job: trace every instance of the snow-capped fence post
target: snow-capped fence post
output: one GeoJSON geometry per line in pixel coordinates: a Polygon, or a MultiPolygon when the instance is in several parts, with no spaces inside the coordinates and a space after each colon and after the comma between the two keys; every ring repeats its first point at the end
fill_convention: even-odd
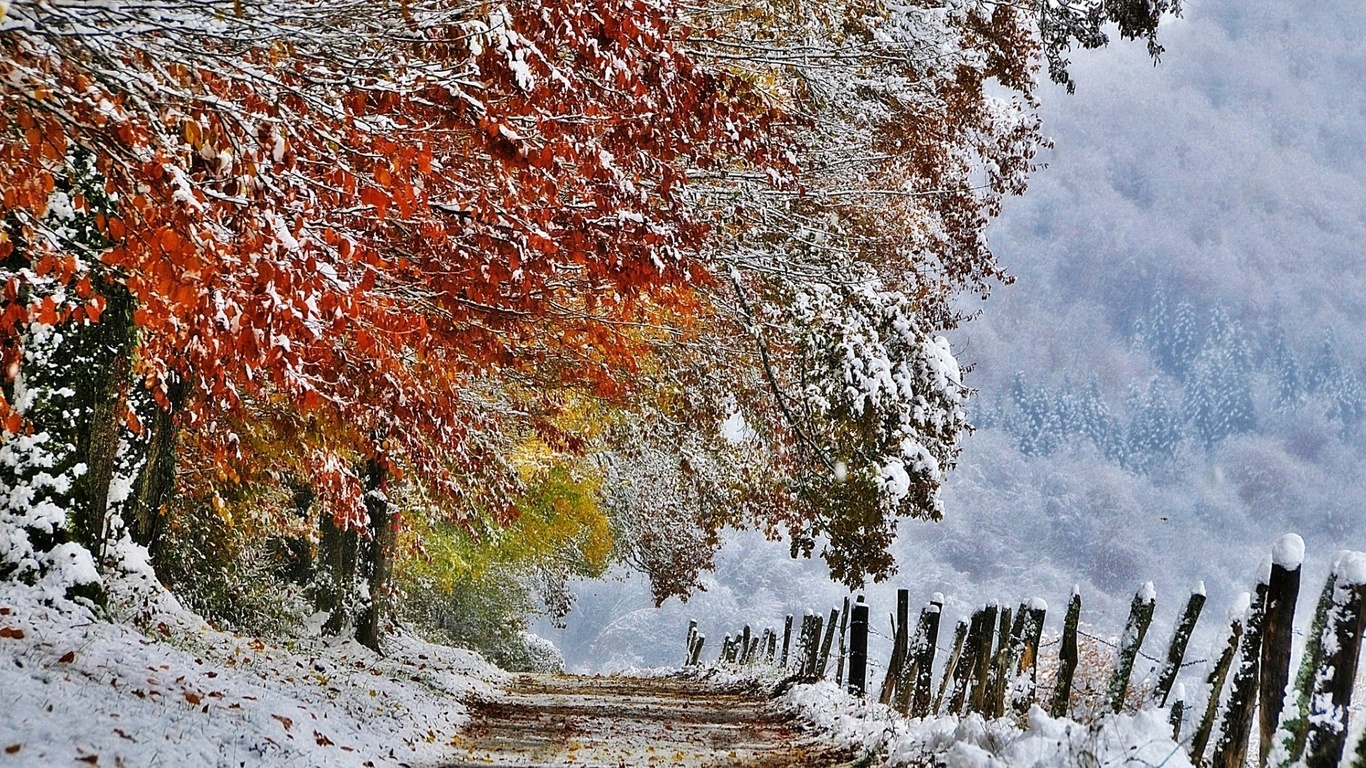
{"type": "Polygon", "coordinates": [[[788,667],[790,643],[793,621],[793,616],[790,614],[786,616],[785,623],[781,658],[779,666],[784,668],[788,667]]]}
{"type": "Polygon", "coordinates": [[[803,672],[805,677],[809,679],[817,679],[816,669],[819,658],[819,646],[823,631],[824,620],[822,616],[814,614],[811,617],[809,637],[805,650],[805,658],[803,664],[803,672]]]}
{"type": "Polygon", "coordinates": [[[743,664],[748,663],[751,646],[751,628],[747,623],[743,628],[740,638],[738,661],[743,664]]]}
{"type": "Polygon", "coordinates": [[[933,713],[938,714],[941,710],[946,694],[954,677],[955,671],[959,664],[963,651],[969,625],[967,620],[960,620],[956,625],[953,645],[944,669],[940,685],[931,708],[933,713]]]}
{"type": "Polygon", "coordinates": [[[1205,764],[1203,756],[1210,737],[1220,701],[1221,694],[1228,672],[1244,631],[1245,607],[1244,601],[1248,599],[1247,593],[1243,593],[1235,604],[1244,603],[1244,609],[1234,609],[1230,624],[1230,630],[1226,645],[1206,680],[1209,688],[1205,711],[1191,743],[1190,752],[1190,760],[1197,768],[1205,764]]]}
{"type": "Polygon", "coordinates": [[[1069,708],[1072,684],[1079,657],[1077,637],[1080,613],[1082,601],[1079,588],[1074,587],[1065,617],[1059,657],[1059,664],[1053,694],[1049,708],[1050,716],[1057,718],[1065,717],[1069,708]]]}
{"type": "Polygon", "coordinates": [[[1014,620],[1015,615],[1010,608],[1002,608],[1000,614],[995,651],[992,656],[987,689],[982,713],[989,718],[1001,718],[1004,714],[1004,701],[1011,660],[1011,652],[1014,638],[1020,629],[1020,620],[1014,620]]]}
{"type": "Polygon", "coordinates": [[[1160,671],[1151,700],[1159,706],[1166,706],[1171,690],[1181,668],[1189,641],[1207,599],[1203,582],[1200,582],[1191,594],[1175,629],[1170,643],[1165,661],[1160,671]]]}
{"type": "Polygon", "coordinates": [[[986,607],[976,610],[971,618],[962,654],[955,669],[952,688],[948,705],[948,714],[963,715],[969,703],[969,692],[983,641],[983,635],[991,630],[983,628],[988,624],[988,611],[986,607]]]}
{"type": "Polygon", "coordinates": [[[1136,658],[1151,622],[1154,613],[1156,593],[1151,582],[1146,582],[1136,593],[1131,604],[1131,610],[1119,646],[1116,665],[1107,690],[1109,705],[1113,712],[1118,713],[1122,711],[1136,658]]]}
{"type": "Polygon", "coordinates": [[[1172,728],[1172,739],[1179,743],[1186,706],[1186,694],[1184,685],[1177,685],[1174,691],[1168,721],[1172,728]]]}
{"type": "Polygon", "coordinates": [[[922,611],[922,618],[917,635],[917,647],[916,672],[910,713],[916,717],[925,717],[930,713],[932,690],[932,675],[943,605],[943,595],[936,593],[933,597],[929,606],[922,611]]]}
{"type": "Polygon", "coordinates": [[[986,606],[983,613],[982,625],[979,631],[973,657],[973,683],[969,703],[969,712],[982,713],[985,709],[993,654],[994,640],[999,608],[998,604],[993,601],[986,606]]]}
{"type": "Polygon", "coordinates": [[[880,690],[878,700],[880,704],[887,705],[891,703],[902,667],[905,661],[908,639],[909,603],[909,591],[905,589],[897,589],[897,598],[896,613],[892,621],[894,642],[892,651],[880,690]]]}
{"type": "Polygon", "coordinates": [[[1018,713],[1023,714],[1035,703],[1037,696],[1037,663],[1043,628],[1047,612],[1047,602],[1035,597],[1022,606],[1021,614],[1022,618],[1017,650],[1013,651],[1014,680],[1010,687],[1012,708],[1018,713]]]}
{"type": "Polygon", "coordinates": [[[1338,553],[1331,566],[1329,574],[1321,591],[1309,632],[1306,636],[1305,645],[1295,683],[1294,710],[1290,713],[1284,713],[1276,737],[1278,744],[1278,767],[1284,768],[1296,762],[1302,757],[1308,728],[1309,702],[1313,692],[1316,672],[1321,659],[1323,634],[1329,612],[1332,608],[1337,576],[1336,567],[1342,553],[1338,553]]]}
{"type": "Polygon", "coordinates": [[[813,613],[808,609],[802,620],[796,650],[796,666],[798,674],[804,677],[809,677],[809,659],[812,643],[811,636],[813,629],[813,613]]]}
{"type": "Polygon", "coordinates": [[[1320,640],[1321,648],[1308,715],[1309,727],[1303,761],[1306,768],[1336,768],[1341,758],[1348,729],[1348,709],[1355,680],[1362,633],[1366,592],[1366,553],[1350,552],[1342,554],[1335,565],[1336,581],[1331,604],[1320,640]]]}
{"type": "Polygon", "coordinates": [[[1216,768],[1242,768],[1246,759],[1260,677],[1263,629],[1265,625],[1269,574],[1264,573],[1256,589],[1244,630],[1239,653],[1239,663],[1234,671],[1229,697],[1222,724],[1220,738],[1216,741],[1211,763],[1216,768]]]}
{"type": "Polygon", "coordinates": [[[773,665],[776,659],[776,631],[770,628],[766,630],[766,640],[765,659],[767,664],[773,665]]]}
{"type": "Polygon", "coordinates": [[[696,639],[698,623],[695,619],[689,622],[685,647],[685,666],[689,664],[693,656],[693,650],[696,639]]]}
{"type": "Polygon", "coordinates": [[[689,666],[698,666],[705,641],[705,635],[700,633],[696,636],[689,662],[689,666]]]}
{"type": "Polygon", "coordinates": [[[848,692],[858,696],[864,696],[866,683],[868,608],[861,594],[852,608],[849,629],[849,647],[848,692]]]}
{"type": "Polygon", "coordinates": [[[843,685],[846,659],[848,650],[848,631],[850,608],[849,599],[847,595],[843,600],[840,619],[839,634],[839,652],[838,656],[835,681],[837,685],[843,685]]]}
{"type": "Polygon", "coordinates": [[[832,608],[826,628],[815,670],[814,675],[817,679],[824,680],[826,676],[830,652],[837,627],[836,623],[839,619],[839,609],[832,608]]]}
{"type": "Polygon", "coordinates": [[[1261,676],[1258,706],[1259,720],[1259,767],[1265,768],[1280,720],[1287,688],[1294,628],[1293,624],[1300,586],[1304,547],[1303,539],[1295,534],[1285,534],[1273,546],[1272,566],[1268,587],[1265,625],[1261,653],[1261,676]]]}

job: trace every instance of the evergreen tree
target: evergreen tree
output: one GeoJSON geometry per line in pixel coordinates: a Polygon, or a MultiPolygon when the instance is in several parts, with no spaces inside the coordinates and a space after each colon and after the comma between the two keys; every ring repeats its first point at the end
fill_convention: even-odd
{"type": "Polygon", "coordinates": [[[1278,326],[1273,332],[1270,354],[1267,363],[1275,394],[1274,405],[1276,410],[1284,412],[1293,411],[1305,402],[1307,395],[1305,379],[1283,328],[1278,326]]]}

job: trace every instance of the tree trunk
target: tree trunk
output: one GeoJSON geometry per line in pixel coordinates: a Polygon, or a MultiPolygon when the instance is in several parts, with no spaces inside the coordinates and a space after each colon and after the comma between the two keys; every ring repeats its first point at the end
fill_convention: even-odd
{"type": "Polygon", "coordinates": [[[77,437],[77,460],[86,465],[86,471],[76,483],[75,538],[91,552],[97,563],[103,561],[107,536],[109,489],[114,476],[121,429],[127,401],[132,339],[132,300],[122,288],[114,287],[104,291],[107,304],[99,323],[72,332],[85,337],[79,343],[89,351],[91,364],[88,375],[80,380],[76,388],[89,408],[89,418],[77,437]]]}
{"type": "Polygon", "coordinates": [[[387,485],[387,471],[374,459],[367,462],[365,474],[366,491],[365,502],[369,517],[369,538],[361,543],[368,593],[359,613],[356,630],[357,641],[378,652],[383,632],[383,626],[389,615],[389,597],[396,532],[391,506],[385,492],[387,485]]]}
{"type": "Polygon", "coordinates": [[[127,519],[130,534],[134,541],[147,547],[154,560],[158,553],[161,537],[165,527],[164,506],[174,491],[178,429],[176,414],[183,405],[187,387],[183,381],[175,380],[168,385],[167,394],[168,408],[156,407],[148,425],[148,442],[144,464],[137,480],[127,519]]]}

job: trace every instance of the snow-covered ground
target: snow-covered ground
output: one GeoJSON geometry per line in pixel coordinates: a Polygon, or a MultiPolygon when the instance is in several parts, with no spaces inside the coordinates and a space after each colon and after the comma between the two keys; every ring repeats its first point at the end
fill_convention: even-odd
{"type": "Polygon", "coordinates": [[[816,727],[828,730],[841,746],[879,753],[887,766],[942,765],[952,768],[1061,768],[1082,765],[1117,766],[1164,766],[1168,768],[1190,768],[1184,749],[1173,741],[1164,710],[1148,710],[1132,715],[1110,715],[1090,724],[1050,717],[1037,705],[1030,710],[1022,728],[1009,719],[987,721],[978,715],[916,719],[904,718],[886,707],[850,696],[831,682],[795,686],[781,700],[816,727]]]}
{"type": "Polygon", "coordinates": [[[382,656],[351,641],[297,640],[281,646],[214,630],[175,604],[163,591],[135,624],[97,619],[89,610],[68,602],[45,603],[37,588],[0,582],[0,767],[84,764],[118,766],[376,766],[432,763],[441,758],[468,715],[463,701],[503,680],[506,676],[470,651],[428,644],[404,634],[388,639],[382,656]]]}

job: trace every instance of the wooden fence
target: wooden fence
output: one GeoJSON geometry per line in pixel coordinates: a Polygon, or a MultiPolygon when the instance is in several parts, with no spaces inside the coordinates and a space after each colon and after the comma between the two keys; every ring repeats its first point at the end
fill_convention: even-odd
{"type": "MultiPolygon", "coordinates": [[[[1270,570],[1261,576],[1244,610],[1235,610],[1221,652],[1200,682],[1207,694],[1202,711],[1189,711],[1183,685],[1177,684],[1189,642],[1206,604],[1203,586],[1193,591],[1182,610],[1151,689],[1136,703],[1129,682],[1153,618],[1157,598],[1150,582],[1142,586],[1133,598],[1103,694],[1102,709],[1116,713],[1146,707],[1168,708],[1174,738],[1186,746],[1193,764],[1202,768],[1242,768],[1255,738],[1259,766],[1337,768],[1346,746],[1349,708],[1366,614],[1366,553],[1342,552],[1336,557],[1317,604],[1296,678],[1290,679],[1294,614],[1299,592],[1303,542],[1292,533],[1276,543],[1270,570]]],[[[1011,607],[989,603],[955,626],[947,655],[935,676],[943,596],[936,593],[911,621],[909,591],[899,589],[892,619],[892,649],[882,680],[874,692],[867,683],[868,606],[861,595],[824,615],[808,611],[797,627],[789,614],[781,633],[769,627],[757,634],[749,625],[722,640],[716,665],[772,665],[790,671],[790,679],[811,682],[831,678],[857,696],[876,694],[877,701],[911,717],[977,714],[991,718],[1022,715],[1037,703],[1056,718],[1070,715],[1079,659],[1080,593],[1070,595],[1059,639],[1055,672],[1050,689],[1042,691],[1038,677],[1047,604],[1037,598],[1011,607]]],[[[698,667],[706,641],[693,621],[688,628],[685,662],[698,667]]],[[[1361,738],[1351,768],[1366,768],[1366,740],[1361,738]]]]}

